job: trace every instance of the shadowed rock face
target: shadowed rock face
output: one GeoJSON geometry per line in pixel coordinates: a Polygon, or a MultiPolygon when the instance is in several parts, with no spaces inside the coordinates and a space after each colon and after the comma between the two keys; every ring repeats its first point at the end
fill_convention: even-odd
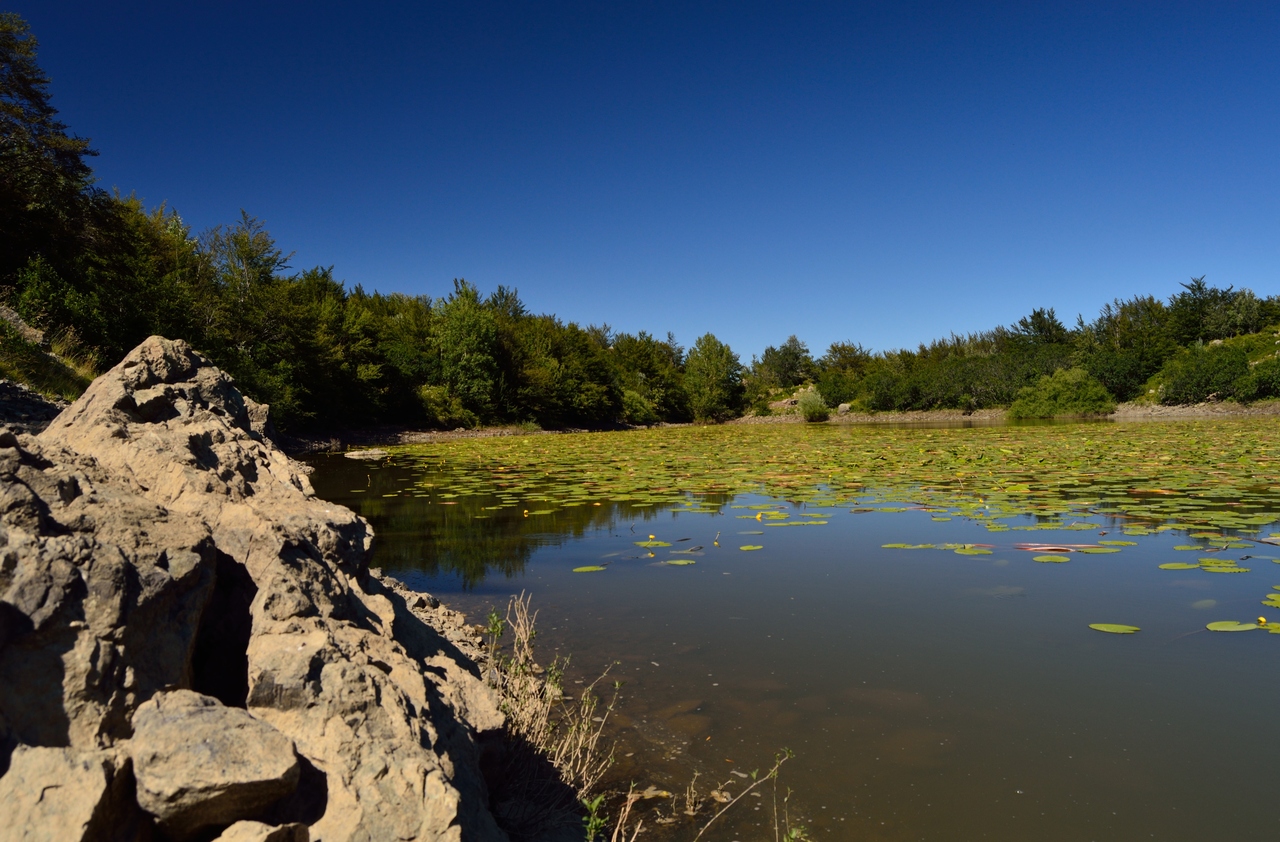
{"type": "Polygon", "coordinates": [[[354,512],[315,498],[304,473],[265,438],[266,410],[242,398],[229,378],[184,343],[151,337],[99,379],[37,438],[0,431],[0,797],[19,822],[0,827],[0,839],[40,837],[32,828],[50,808],[39,794],[54,786],[67,799],[58,839],[210,838],[225,827],[229,838],[356,840],[505,839],[491,816],[478,762],[477,735],[501,727],[501,717],[471,658],[477,651],[457,616],[403,590],[369,574],[372,531],[354,512]]]}

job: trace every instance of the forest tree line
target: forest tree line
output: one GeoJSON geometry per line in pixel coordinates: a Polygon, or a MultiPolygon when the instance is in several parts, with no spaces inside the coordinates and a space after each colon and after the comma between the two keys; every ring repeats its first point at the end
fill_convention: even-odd
{"type": "MultiPolygon", "coordinates": [[[[36,41],[19,15],[0,13],[0,302],[100,371],[151,333],[185,339],[233,376],[246,394],[272,405],[278,425],[296,430],[393,424],[444,427],[523,422],[549,428],[602,428],[622,424],[725,420],[747,412],[768,412],[768,403],[809,383],[829,407],[844,403],[869,411],[1005,406],[1024,388],[1059,370],[1082,370],[1118,401],[1147,397],[1153,376],[1161,381],[1155,399],[1183,403],[1214,395],[1244,400],[1280,396],[1280,365],[1263,337],[1251,344],[1234,341],[1280,323],[1280,299],[1192,280],[1166,301],[1146,295],[1105,305],[1096,318],[1067,328],[1051,309],[1038,309],[1013,325],[878,354],[855,343],[834,343],[817,359],[795,335],[744,365],[734,351],[708,332],[685,350],[671,334],[621,333],[530,312],[514,290],[501,286],[487,294],[461,279],[441,297],[386,294],[344,285],[327,266],[297,271],[261,221],[243,212],[237,221],[196,233],[169,207],[148,208],[137,198],[103,190],[94,182],[89,141],[70,132],[50,103],[49,80],[37,65],[36,41]]],[[[0,356],[13,354],[22,341],[8,322],[0,322],[0,356]]]]}

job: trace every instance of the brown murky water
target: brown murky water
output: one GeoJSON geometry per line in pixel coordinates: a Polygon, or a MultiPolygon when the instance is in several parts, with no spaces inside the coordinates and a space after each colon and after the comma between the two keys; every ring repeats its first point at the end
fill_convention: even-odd
{"type": "MultiPolygon", "coordinates": [[[[1265,561],[1244,577],[1158,570],[1185,536],[1155,535],[1115,555],[1074,556],[1069,564],[1039,564],[1013,546],[1028,533],[991,534],[962,518],[937,523],[925,512],[880,513],[830,509],[824,528],[774,530],[765,541],[732,505],[774,502],[752,497],[722,500],[719,515],[615,504],[567,509],[534,525],[519,516],[474,519],[493,499],[473,496],[448,507],[398,493],[416,478],[418,468],[321,456],[313,480],[318,493],[368,516],[377,531],[376,565],[468,613],[475,621],[519,591],[532,591],[543,652],[573,653],[569,679],[588,681],[607,666],[624,683],[614,722],[620,757],[617,780],[681,791],[696,770],[702,790],[723,781],[734,794],[784,746],[795,753],[780,778],[793,792],[786,810],[818,840],[1221,840],[1279,830],[1280,747],[1280,635],[1204,632],[1208,620],[1258,616],[1260,594],[1280,579],[1280,565],[1265,561]],[[651,534],[684,548],[702,547],[689,567],[659,566],[633,543],[651,534]],[[885,542],[992,543],[991,556],[884,549],[885,542]],[[1096,621],[1141,625],[1138,635],[1102,635],[1086,627],[1096,621]],[[608,564],[603,573],[571,573],[587,564],[608,564]],[[755,542],[765,548],[745,553],[737,547],[755,542]]],[[[704,839],[773,839],[773,790],[762,786],[704,839]]],[[[1032,540],[1079,542],[1096,534],[1036,532],[1032,540]]],[[[663,837],[689,839],[694,823],[664,825],[663,837]]]]}

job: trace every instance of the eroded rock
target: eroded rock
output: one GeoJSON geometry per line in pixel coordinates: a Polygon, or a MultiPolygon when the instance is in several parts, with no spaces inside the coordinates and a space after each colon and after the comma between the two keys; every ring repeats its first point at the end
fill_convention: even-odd
{"type": "Polygon", "coordinates": [[[225,707],[214,698],[185,690],[157,694],[139,707],[133,717],[134,735],[128,746],[134,762],[138,805],[155,817],[166,834],[180,841],[207,827],[228,824],[257,815],[263,808],[295,791],[301,770],[291,739],[241,709],[225,707]]]}
{"type": "Polygon", "coordinates": [[[111,751],[80,752],[67,748],[18,746],[11,756],[8,770],[0,779],[0,804],[4,819],[0,823],[0,842],[65,842],[136,839],[141,830],[129,785],[128,758],[111,751]]]}
{"type": "MultiPolygon", "coordinates": [[[[99,379],[36,439],[0,431],[0,746],[71,748],[78,752],[117,751],[137,758],[138,798],[161,820],[158,833],[177,839],[203,823],[213,831],[240,818],[275,826],[306,825],[311,839],[501,840],[479,769],[479,737],[503,724],[494,695],[479,677],[475,637],[448,609],[368,572],[373,531],[350,510],[315,498],[304,471],[270,443],[267,411],[245,400],[228,377],[184,343],[152,337],[99,379]],[[238,757],[240,742],[204,743],[204,717],[255,724],[278,736],[280,758],[297,762],[296,791],[281,798],[291,773],[245,761],[257,769],[243,789],[200,756],[238,757]],[[243,803],[225,793],[255,793],[243,803]]],[[[116,776],[132,788],[133,772],[123,765],[116,776]]]]}

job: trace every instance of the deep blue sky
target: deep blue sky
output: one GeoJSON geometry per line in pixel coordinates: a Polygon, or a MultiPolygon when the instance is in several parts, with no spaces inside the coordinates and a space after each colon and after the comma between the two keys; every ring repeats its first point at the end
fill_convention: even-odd
{"type": "Polygon", "coordinates": [[[102,152],[95,164],[102,185],[170,204],[197,230],[236,219],[241,208],[263,219],[298,268],[333,264],[337,277],[378,290],[444,295],[459,276],[481,287],[515,286],[531,310],[624,330],[673,331],[686,346],[708,329],[748,358],[795,332],[818,354],[833,340],[852,340],[882,350],[1015,321],[1036,306],[1053,306],[1067,323],[1116,296],[1172,293],[1192,275],[1270,295],[1280,290],[1280,3],[597,3],[53,2],[8,2],[32,24],[61,117],[102,152]]]}

